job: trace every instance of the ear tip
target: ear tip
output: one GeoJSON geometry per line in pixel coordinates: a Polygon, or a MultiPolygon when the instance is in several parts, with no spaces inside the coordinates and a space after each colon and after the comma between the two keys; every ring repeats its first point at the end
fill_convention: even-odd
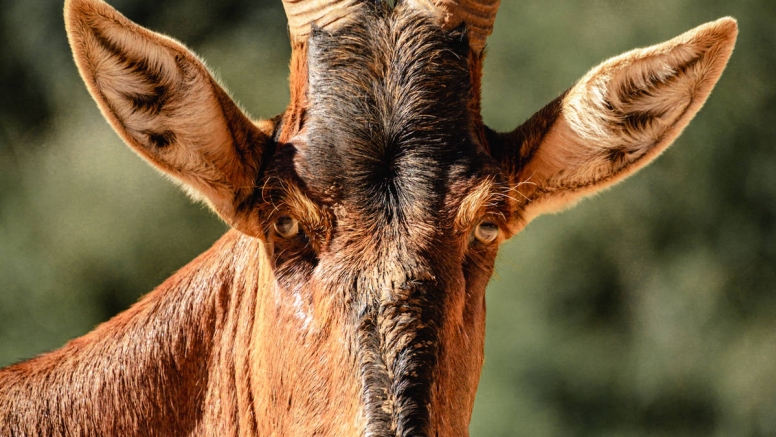
{"type": "Polygon", "coordinates": [[[117,11],[102,0],[65,0],[64,5],[64,17],[66,26],[71,26],[83,22],[88,23],[90,19],[96,16],[101,16],[109,18],[115,18],[117,11]]]}
{"type": "Polygon", "coordinates": [[[64,5],[64,13],[67,21],[79,12],[86,8],[90,6],[94,6],[95,0],[65,0],[64,5]]]}
{"type": "Polygon", "coordinates": [[[64,17],[66,29],[68,33],[81,23],[85,21],[84,18],[94,12],[98,2],[93,0],[65,0],[64,7],[64,17]]]}
{"type": "MultiPolygon", "coordinates": [[[[738,32],[738,26],[737,21],[734,17],[727,16],[701,25],[671,40],[667,41],[664,45],[672,50],[677,47],[687,44],[695,48],[714,65],[723,69],[732,54],[736,43],[738,32]]],[[[721,69],[717,70],[721,75],[721,69]]]]}
{"type": "Polygon", "coordinates": [[[718,34],[726,39],[735,40],[738,34],[738,27],[737,20],[734,18],[729,16],[727,17],[723,17],[712,23],[714,25],[715,29],[718,34]]]}
{"type": "Polygon", "coordinates": [[[723,29],[728,33],[733,34],[738,34],[738,27],[737,20],[733,17],[727,16],[719,19],[713,22],[718,28],[723,29]]]}
{"type": "Polygon", "coordinates": [[[712,37],[720,43],[727,45],[734,46],[738,33],[738,27],[737,20],[732,17],[728,16],[705,24],[698,28],[698,33],[708,35],[712,37]]]}

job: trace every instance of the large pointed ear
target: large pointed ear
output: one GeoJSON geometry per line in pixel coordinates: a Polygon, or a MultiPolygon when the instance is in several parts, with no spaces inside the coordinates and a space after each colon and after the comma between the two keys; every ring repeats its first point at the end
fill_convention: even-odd
{"type": "Polygon", "coordinates": [[[195,197],[205,199],[221,217],[234,227],[251,235],[260,235],[260,229],[249,209],[257,179],[262,165],[262,155],[271,140],[272,123],[266,122],[257,125],[247,118],[207,70],[203,63],[180,43],[134,24],[102,1],[96,0],[67,0],[65,4],[65,18],[68,37],[80,74],[105,117],[129,146],[160,170],[176,179],[195,197]]]}
{"type": "Polygon", "coordinates": [[[513,227],[517,231],[539,214],[558,210],[575,202],[585,196],[622,180],[653,160],[675,140],[704,103],[722,73],[734,47],[737,34],[736,20],[724,18],[701,26],[662,44],[632,51],[611,59],[593,69],[568,91],[511,133],[490,135],[491,152],[505,170],[515,191],[516,209],[513,227]]]}

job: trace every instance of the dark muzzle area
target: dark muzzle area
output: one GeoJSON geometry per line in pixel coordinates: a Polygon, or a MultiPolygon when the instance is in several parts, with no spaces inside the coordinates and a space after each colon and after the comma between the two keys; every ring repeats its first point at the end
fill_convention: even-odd
{"type": "Polygon", "coordinates": [[[430,412],[431,392],[439,349],[439,335],[443,314],[443,301],[440,287],[432,280],[409,280],[396,287],[388,288],[383,292],[368,291],[361,296],[371,296],[359,309],[358,338],[359,363],[363,385],[364,402],[367,422],[366,436],[405,436],[428,435],[430,431],[430,412]]]}

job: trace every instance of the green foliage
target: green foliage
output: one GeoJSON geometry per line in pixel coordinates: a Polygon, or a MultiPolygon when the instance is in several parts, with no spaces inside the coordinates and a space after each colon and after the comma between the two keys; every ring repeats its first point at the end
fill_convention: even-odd
{"type": "MultiPolygon", "coordinates": [[[[561,215],[540,218],[501,250],[497,276],[490,286],[486,362],[472,426],[472,435],[503,436],[767,436],[776,434],[776,127],[776,32],[776,5],[766,0],[717,1],[533,0],[503,3],[491,40],[484,82],[485,121],[499,130],[511,129],[557,95],[598,62],[632,48],[661,42],[701,23],[729,14],[737,18],[742,31],[730,65],[709,101],[678,142],[653,165],[621,185],[561,215]]],[[[47,0],[0,0],[0,257],[0,366],[55,348],[119,312],[210,245],[225,229],[217,218],[187,198],[124,147],[92,103],[70,59],[61,18],[61,3],[47,0]]],[[[281,112],[287,100],[286,80],[289,51],[280,2],[150,0],[114,1],[114,5],[138,22],[181,39],[204,57],[252,115],[269,117],[281,112]]]]}

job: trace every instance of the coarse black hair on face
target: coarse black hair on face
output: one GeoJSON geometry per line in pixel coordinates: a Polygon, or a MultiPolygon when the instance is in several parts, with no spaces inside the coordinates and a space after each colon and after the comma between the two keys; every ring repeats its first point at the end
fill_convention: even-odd
{"type": "MultiPolygon", "coordinates": [[[[337,201],[356,214],[365,228],[383,229],[400,228],[411,223],[434,223],[439,221],[448,185],[461,170],[474,166],[475,157],[468,106],[471,96],[468,41],[463,29],[443,30],[431,17],[398,4],[394,9],[387,1],[369,3],[362,12],[365,16],[334,32],[315,29],[310,39],[308,52],[309,106],[305,122],[305,147],[297,163],[301,179],[310,187],[337,187],[337,201]]],[[[435,281],[416,280],[417,272],[409,272],[406,284],[395,285],[412,296],[394,303],[369,297],[376,294],[367,285],[354,286],[356,323],[357,360],[364,388],[362,393],[368,435],[424,435],[431,427],[430,405],[439,350],[439,330],[444,321],[444,284],[435,281]]],[[[399,244],[395,241],[386,241],[384,245],[399,244]]]]}
{"type": "Polygon", "coordinates": [[[448,177],[448,168],[470,151],[470,121],[467,109],[470,93],[470,75],[468,63],[468,43],[462,30],[444,31],[427,16],[403,7],[391,9],[383,2],[364,9],[365,17],[333,33],[317,30],[309,41],[309,109],[306,122],[307,133],[306,173],[316,180],[316,185],[342,187],[342,200],[363,209],[363,215],[378,218],[380,210],[386,214],[381,218],[389,221],[400,216],[410,203],[439,196],[436,184],[448,177]]]}

